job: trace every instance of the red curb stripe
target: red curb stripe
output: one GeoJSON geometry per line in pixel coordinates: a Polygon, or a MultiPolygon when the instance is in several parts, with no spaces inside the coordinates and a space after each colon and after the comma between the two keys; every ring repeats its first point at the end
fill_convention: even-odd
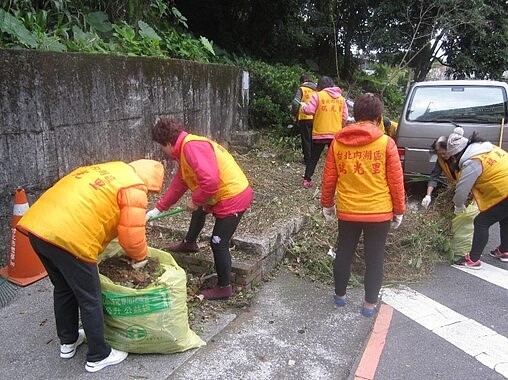
{"type": "Polygon", "coordinates": [[[393,308],[385,304],[381,304],[371,335],[363,354],[354,376],[354,380],[373,380],[379,361],[381,355],[386,341],[386,337],[389,329],[393,313],[393,308]]]}

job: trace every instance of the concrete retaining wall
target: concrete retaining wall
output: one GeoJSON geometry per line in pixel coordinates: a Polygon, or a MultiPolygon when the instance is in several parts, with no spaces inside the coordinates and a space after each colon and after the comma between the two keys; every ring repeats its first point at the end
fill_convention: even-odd
{"type": "MultiPolygon", "coordinates": [[[[306,216],[300,215],[295,217],[291,217],[275,226],[273,226],[257,236],[248,235],[237,231],[231,241],[233,248],[231,253],[232,259],[231,280],[235,287],[249,290],[261,281],[267,279],[269,275],[282,260],[292,242],[292,238],[303,228],[306,216]]],[[[178,264],[187,272],[199,277],[205,278],[215,271],[213,254],[209,245],[214,222],[208,219],[198,240],[200,251],[196,253],[181,253],[171,252],[178,264]]],[[[167,241],[177,241],[184,238],[187,230],[180,227],[181,223],[172,223],[162,220],[150,223],[152,235],[160,234],[168,239],[162,245],[150,244],[154,247],[167,251],[167,241]]],[[[189,216],[184,214],[174,218],[186,219],[188,224],[189,216]]],[[[212,281],[211,286],[217,285],[212,281]]]]}
{"type": "Polygon", "coordinates": [[[143,157],[159,159],[163,157],[158,146],[151,141],[149,128],[158,117],[175,117],[185,122],[192,132],[208,136],[227,146],[236,132],[245,132],[247,128],[248,85],[246,73],[237,67],[170,59],[42,52],[26,50],[0,50],[0,263],[5,265],[10,241],[10,229],[14,192],[18,186],[24,187],[31,205],[41,193],[69,171],[79,166],[114,160],[129,161],[143,157]]]}

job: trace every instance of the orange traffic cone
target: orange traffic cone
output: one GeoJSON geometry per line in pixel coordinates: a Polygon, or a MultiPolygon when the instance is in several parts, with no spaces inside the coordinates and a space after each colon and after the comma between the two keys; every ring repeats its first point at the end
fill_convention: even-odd
{"type": "Polygon", "coordinates": [[[41,279],[47,275],[47,273],[40,260],[34,251],[27,236],[17,231],[16,226],[19,221],[29,207],[25,191],[21,187],[16,190],[14,202],[13,214],[11,224],[11,242],[8,260],[8,266],[0,269],[0,275],[7,278],[11,282],[21,286],[26,286],[41,279]]]}

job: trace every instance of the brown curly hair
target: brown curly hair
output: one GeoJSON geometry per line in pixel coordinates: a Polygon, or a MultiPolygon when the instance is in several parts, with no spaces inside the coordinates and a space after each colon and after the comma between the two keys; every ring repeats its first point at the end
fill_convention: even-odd
{"type": "Polygon", "coordinates": [[[175,119],[167,118],[161,118],[152,126],[151,132],[152,140],[164,146],[168,144],[175,145],[179,135],[183,131],[185,127],[183,123],[175,119]]]}

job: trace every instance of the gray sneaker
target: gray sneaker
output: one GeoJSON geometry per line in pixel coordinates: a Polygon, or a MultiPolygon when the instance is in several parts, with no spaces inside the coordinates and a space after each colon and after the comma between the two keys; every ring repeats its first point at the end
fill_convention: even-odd
{"type": "Polygon", "coordinates": [[[96,372],[108,366],[118,364],[124,360],[128,355],[128,353],[111,348],[111,352],[109,356],[102,360],[97,362],[87,362],[85,366],[86,371],[91,372],[96,372]]]}
{"type": "Polygon", "coordinates": [[[75,356],[78,345],[79,347],[84,341],[85,337],[85,333],[83,329],[79,329],[78,332],[78,338],[75,343],[67,344],[62,344],[60,347],[60,357],[65,359],[69,359],[75,356]]]}

